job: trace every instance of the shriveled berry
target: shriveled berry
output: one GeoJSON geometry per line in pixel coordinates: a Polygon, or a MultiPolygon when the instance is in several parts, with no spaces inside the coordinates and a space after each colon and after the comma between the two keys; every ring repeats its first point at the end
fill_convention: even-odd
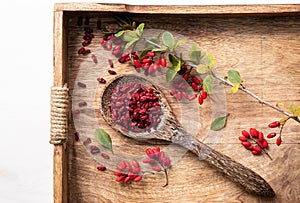
{"type": "Polygon", "coordinates": [[[106,81],[104,78],[97,78],[98,82],[103,83],[103,84],[107,82],[106,81]]]}
{"type": "Polygon", "coordinates": [[[110,59],[108,59],[109,66],[112,68],[114,67],[113,61],[110,59]]]}
{"type": "Polygon", "coordinates": [[[87,145],[91,143],[91,139],[90,138],[86,138],[83,142],[83,145],[87,145]]]}
{"type": "Polygon", "coordinates": [[[91,153],[94,154],[101,152],[100,151],[100,149],[96,146],[91,146],[90,149],[91,153]]]}
{"type": "Polygon", "coordinates": [[[80,54],[84,54],[85,50],[85,49],[86,48],[82,47],[77,51],[79,55],[80,54]]]}
{"type": "Polygon", "coordinates": [[[81,102],[79,102],[78,106],[79,104],[79,107],[87,106],[87,102],[83,101],[81,102]]]}
{"type": "Polygon", "coordinates": [[[275,128],[280,126],[280,122],[279,121],[275,121],[273,122],[268,125],[270,129],[271,128],[275,128]]]}
{"type": "Polygon", "coordinates": [[[110,158],[108,154],[104,153],[101,153],[101,156],[106,159],[109,159],[110,158]]]}
{"type": "Polygon", "coordinates": [[[97,166],[97,169],[100,171],[105,171],[106,169],[106,167],[102,165],[98,165],[100,166],[97,166]]]}
{"type": "Polygon", "coordinates": [[[79,134],[80,133],[76,132],[75,131],[74,136],[75,141],[79,141],[79,134]]]}
{"type": "Polygon", "coordinates": [[[116,75],[117,73],[113,70],[108,70],[108,73],[111,75],[116,75]]]}
{"type": "Polygon", "coordinates": [[[91,53],[91,50],[89,49],[85,49],[84,53],[83,54],[83,55],[87,55],[91,53]]]}
{"type": "Polygon", "coordinates": [[[273,138],[277,135],[276,134],[275,132],[272,132],[268,134],[267,137],[268,138],[273,138]]]}
{"type": "Polygon", "coordinates": [[[98,61],[97,57],[93,54],[91,57],[94,63],[97,64],[98,62],[98,61]]]}
{"type": "Polygon", "coordinates": [[[282,141],[281,137],[278,137],[276,140],[276,145],[279,146],[281,145],[282,141]]]}
{"type": "Polygon", "coordinates": [[[250,136],[250,134],[245,130],[242,131],[243,136],[247,137],[248,139],[250,136]]]}
{"type": "Polygon", "coordinates": [[[84,46],[84,47],[89,45],[91,42],[90,40],[85,40],[82,42],[82,46],[84,46]]]}
{"type": "Polygon", "coordinates": [[[82,83],[83,82],[78,82],[77,85],[82,88],[86,88],[87,87],[86,84],[82,83]]]}

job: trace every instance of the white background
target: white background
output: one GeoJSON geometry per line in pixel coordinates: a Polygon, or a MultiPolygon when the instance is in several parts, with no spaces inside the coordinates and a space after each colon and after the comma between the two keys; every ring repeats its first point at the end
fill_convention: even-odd
{"type": "MultiPolygon", "coordinates": [[[[52,82],[52,58],[53,8],[55,2],[63,2],[61,1],[48,0],[44,1],[40,0],[14,1],[9,0],[1,3],[0,10],[1,27],[0,38],[0,60],[1,58],[0,73],[0,203],[13,203],[18,202],[27,203],[44,203],[53,202],[52,181],[52,147],[49,143],[49,135],[50,123],[49,119],[50,107],[50,89],[52,82]]],[[[275,0],[271,1],[255,0],[245,0],[241,1],[231,0],[212,0],[208,1],[201,1],[201,4],[243,4],[268,3],[293,3],[299,4],[300,0],[275,0]]],[[[182,4],[182,0],[178,1],[144,0],[135,1],[133,0],[105,1],[111,3],[146,4],[150,2],[153,4],[182,4]]],[[[183,2],[189,4],[200,4],[197,0],[183,2]]],[[[62,1],[65,2],[76,2],[74,1],[62,1]]]]}

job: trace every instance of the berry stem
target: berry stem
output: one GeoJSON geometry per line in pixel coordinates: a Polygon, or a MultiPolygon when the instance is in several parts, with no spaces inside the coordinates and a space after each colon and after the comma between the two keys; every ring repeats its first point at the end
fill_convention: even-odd
{"type": "Polygon", "coordinates": [[[266,150],[265,152],[265,149],[260,146],[257,142],[256,140],[251,137],[247,138],[249,139],[257,144],[258,147],[262,149],[262,151],[271,159],[269,160],[274,160],[272,158],[266,150]]]}

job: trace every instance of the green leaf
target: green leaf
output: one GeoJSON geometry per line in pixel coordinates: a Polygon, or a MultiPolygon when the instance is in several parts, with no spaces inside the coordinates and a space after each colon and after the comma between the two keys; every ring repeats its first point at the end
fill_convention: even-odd
{"type": "Polygon", "coordinates": [[[229,115],[228,113],[228,115],[216,118],[211,124],[210,129],[216,131],[223,129],[226,126],[227,118],[229,115]]]}
{"type": "Polygon", "coordinates": [[[177,66],[180,61],[180,59],[179,59],[173,55],[171,54],[169,54],[169,61],[174,65],[172,66],[177,66]]]}
{"type": "Polygon", "coordinates": [[[175,43],[173,35],[169,32],[168,33],[167,31],[163,33],[162,36],[162,40],[163,44],[172,49],[174,48],[174,43],[175,43]]]}
{"type": "Polygon", "coordinates": [[[289,105],[287,108],[293,115],[295,111],[295,105],[293,104],[289,105]]]}
{"type": "Polygon", "coordinates": [[[206,92],[210,94],[211,92],[212,94],[212,76],[211,75],[207,75],[204,80],[203,83],[203,87],[206,92]]]}
{"type": "Polygon", "coordinates": [[[167,70],[166,74],[166,78],[167,82],[171,82],[175,77],[177,73],[178,72],[176,72],[170,68],[170,69],[167,70]]]}
{"type": "Polygon", "coordinates": [[[214,64],[215,64],[215,60],[213,58],[212,54],[208,54],[207,58],[206,59],[206,63],[207,65],[210,69],[213,68],[214,64]]]}
{"type": "Polygon", "coordinates": [[[173,66],[167,70],[166,74],[166,78],[167,82],[171,82],[175,77],[177,73],[181,68],[181,63],[182,62],[178,61],[177,65],[172,64],[174,65],[173,66]]]}
{"type": "Polygon", "coordinates": [[[175,45],[174,44],[174,49],[185,44],[186,42],[186,40],[181,40],[177,41],[175,45]]]}
{"type": "Polygon", "coordinates": [[[205,64],[199,64],[196,69],[198,73],[203,74],[205,74],[209,72],[209,69],[207,65],[205,64]]]}
{"type": "Polygon", "coordinates": [[[134,40],[127,42],[125,46],[125,49],[127,49],[131,46],[140,39],[134,39],[134,40]]]}
{"type": "Polygon", "coordinates": [[[229,70],[228,73],[228,77],[229,81],[235,84],[237,84],[235,83],[241,84],[242,82],[239,72],[234,70],[229,70]]]}
{"type": "Polygon", "coordinates": [[[201,51],[195,51],[191,52],[191,58],[194,62],[196,65],[200,63],[200,61],[201,51]]]}
{"type": "Polygon", "coordinates": [[[300,106],[298,106],[295,110],[293,114],[295,116],[299,116],[300,114],[300,106]]]}
{"type": "Polygon", "coordinates": [[[123,30],[119,31],[119,32],[115,34],[115,37],[119,37],[123,35],[125,31],[123,30]]]}
{"type": "Polygon", "coordinates": [[[145,25],[146,24],[142,23],[136,28],[136,32],[139,37],[141,37],[143,33],[143,30],[145,25]]]}
{"type": "Polygon", "coordinates": [[[138,40],[139,38],[139,37],[136,32],[132,31],[125,31],[122,38],[123,38],[124,41],[129,42],[133,41],[134,40],[138,40]]]}
{"type": "Polygon", "coordinates": [[[95,130],[95,136],[97,140],[102,146],[111,150],[112,150],[112,141],[110,136],[104,129],[100,128],[95,130]]]}
{"type": "Polygon", "coordinates": [[[166,52],[169,48],[167,46],[163,45],[159,48],[153,48],[152,51],[155,52],[166,52]]]}
{"type": "Polygon", "coordinates": [[[237,92],[240,85],[239,83],[235,83],[233,87],[231,89],[232,93],[236,93],[237,92]]]}

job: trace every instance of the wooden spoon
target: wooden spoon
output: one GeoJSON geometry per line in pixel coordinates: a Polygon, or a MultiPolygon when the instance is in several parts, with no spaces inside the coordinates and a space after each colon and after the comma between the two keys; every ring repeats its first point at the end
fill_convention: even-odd
{"type": "Polygon", "coordinates": [[[233,181],[243,187],[248,192],[267,197],[274,197],[275,193],[271,187],[263,178],[253,171],[223,154],[215,150],[203,143],[197,140],[183,129],[173,113],[171,108],[161,90],[155,85],[145,78],[134,75],[123,75],[117,77],[107,85],[102,93],[100,101],[100,111],[106,122],[115,130],[122,133],[124,135],[136,139],[156,139],[169,141],[181,145],[194,153],[200,157],[206,156],[205,161],[214,166],[221,172],[228,176],[233,181]],[[134,83],[139,83],[148,88],[151,87],[154,89],[154,93],[159,96],[161,107],[164,113],[161,123],[157,129],[150,133],[146,132],[139,133],[128,131],[122,131],[120,126],[114,123],[111,116],[110,105],[110,97],[114,91],[117,85],[132,84],[134,83]]]}

